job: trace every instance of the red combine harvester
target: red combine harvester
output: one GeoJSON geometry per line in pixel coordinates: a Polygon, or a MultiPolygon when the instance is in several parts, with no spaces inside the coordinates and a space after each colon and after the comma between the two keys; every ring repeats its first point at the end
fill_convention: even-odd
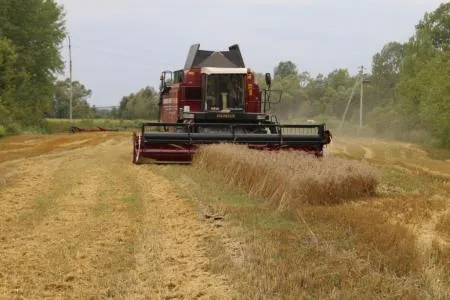
{"type": "Polygon", "coordinates": [[[161,77],[159,106],[160,110],[160,121],[153,123],[143,123],[139,133],[133,133],[133,162],[138,164],[148,160],[154,163],[190,163],[194,154],[200,145],[216,143],[226,143],[245,144],[252,148],[266,150],[298,150],[311,152],[318,156],[322,155],[324,145],[331,143],[331,134],[323,124],[279,125],[276,116],[266,114],[267,109],[281,98],[281,93],[271,90],[271,77],[269,73],[265,73],[266,88],[261,90],[255,79],[254,73],[250,69],[246,68],[238,45],[231,45],[228,51],[214,51],[200,50],[200,44],[191,45],[184,68],[175,72],[163,71],[161,77]],[[273,101],[274,95],[279,95],[277,101],[273,101]]]}

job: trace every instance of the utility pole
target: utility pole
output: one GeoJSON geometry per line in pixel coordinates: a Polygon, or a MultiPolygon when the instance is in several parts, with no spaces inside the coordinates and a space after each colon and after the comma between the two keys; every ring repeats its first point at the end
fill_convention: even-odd
{"type": "Polygon", "coordinates": [[[364,76],[364,66],[361,66],[360,73],[360,109],[360,129],[362,129],[363,125],[363,94],[364,76]]]}
{"type": "Polygon", "coordinates": [[[351,94],[347,102],[347,104],[344,112],[343,115],[342,119],[339,125],[338,132],[340,133],[347,113],[351,102],[353,98],[354,94],[358,84],[359,84],[359,80],[357,79],[355,82],[355,84],[352,89],[351,94]]]}
{"type": "Polygon", "coordinates": [[[360,120],[359,129],[361,130],[363,126],[363,87],[364,83],[369,81],[364,80],[364,66],[360,66],[359,76],[356,80],[347,103],[342,119],[339,125],[338,132],[340,132],[350,105],[357,87],[359,83],[360,85],[360,120]]]}
{"type": "Polygon", "coordinates": [[[69,115],[71,125],[72,123],[72,104],[73,92],[72,87],[73,89],[72,82],[72,61],[71,44],[71,40],[70,35],[68,35],[69,47],[69,73],[70,83],[69,102],[69,115]]]}

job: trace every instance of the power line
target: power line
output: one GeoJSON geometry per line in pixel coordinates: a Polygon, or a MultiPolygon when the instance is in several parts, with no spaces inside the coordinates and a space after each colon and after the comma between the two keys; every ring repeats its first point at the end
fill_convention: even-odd
{"type": "MultiPolygon", "coordinates": [[[[79,42],[81,44],[76,46],[86,47],[84,46],[87,45],[90,47],[94,44],[96,44],[102,47],[106,45],[113,40],[109,39],[104,40],[98,39],[87,39],[83,36],[79,36],[81,37],[77,39],[79,42]]],[[[130,43],[124,42],[122,39],[122,43],[120,45],[126,44],[131,45],[135,48],[133,49],[138,49],[155,54],[159,54],[155,52],[155,48],[148,48],[144,46],[141,45],[143,44],[130,43]]]]}
{"type": "Polygon", "coordinates": [[[347,113],[350,105],[351,101],[353,98],[356,88],[359,83],[359,82],[358,78],[355,82],[355,85],[353,86],[351,94],[347,102],[347,104],[341,121],[339,127],[338,132],[341,132],[341,129],[347,113]]]}
{"type": "MultiPolygon", "coordinates": [[[[137,54],[133,54],[127,53],[127,54],[115,51],[112,51],[108,49],[94,47],[90,46],[82,45],[73,45],[74,48],[85,49],[89,51],[93,51],[100,52],[105,54],[114,56],[118,56],[130,59],[138,59],[142,61],[145,60],[143,59],[148,60],[150,56],[143,56],[146,54],[142,53],[144,55],[142,56],[138,56],[137,54]]],[[[155,63],[166,66],[171,66],[173,63],[166,62],[159,59],[155,59],[151,61],[153,62],[151,63],[155,63]]]]}

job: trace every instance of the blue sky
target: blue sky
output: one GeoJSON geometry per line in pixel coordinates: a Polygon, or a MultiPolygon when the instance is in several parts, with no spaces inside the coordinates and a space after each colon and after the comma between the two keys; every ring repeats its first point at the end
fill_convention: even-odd
{"type": "MultiPolygon", "coordinates": [[[[372,56],[390,41],[406,41],[414,32],[414,27],[427,11],[432,11],[445,1],[437,0],[258,0],[96,0],[56,0],[60,4],[64,5],[66,14],[66,27],[72,38],[73,77],[94,91],[89,103],[99,106],[118,105],[122,96],[132,93],[148,85],[157,87],[160,71],[183,68],[190,44],[200,43],[202,49],[215,50],[227,50],[228,46],[235,43],[240,45],[246,65],[258,72],[272,72],[279,61],[292,60],[301,71],[308,71],[314,75],[321,73],[327,74],[337,68],[347,68],[353,74],[362,63],[370,69],[372,56]]],[[[68,57],[67,42],[62,50],[66,62],[68,57]]]]}

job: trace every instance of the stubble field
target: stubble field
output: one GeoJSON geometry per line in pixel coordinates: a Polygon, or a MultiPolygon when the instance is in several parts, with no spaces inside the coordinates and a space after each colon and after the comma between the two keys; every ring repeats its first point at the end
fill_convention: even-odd
{"type": "Polygon", "coordinates": [[[445,299],[450,297],[450,158],[448,151],[420,148],[416,145],[368,139],[337,139],[327,150],[322,170],[318,164],[301,170],[302,165],[315,163],[300,155],[285,158],[285,166],[270,159],[263,165],[251,159],[257,157],[231,147],[205,150],[191,166],[131,165],[131,138],[129,133],[89,133],[76,135],[24,136],[12,137],[0,141],[0,298],[35,299],[107,299],[207,299],[392,298],[445,299]],[[247,165],[240,169],[239,157],[243,157],[247,165]],[[316,173],[307,173],[316,167],[316,173]]]}

